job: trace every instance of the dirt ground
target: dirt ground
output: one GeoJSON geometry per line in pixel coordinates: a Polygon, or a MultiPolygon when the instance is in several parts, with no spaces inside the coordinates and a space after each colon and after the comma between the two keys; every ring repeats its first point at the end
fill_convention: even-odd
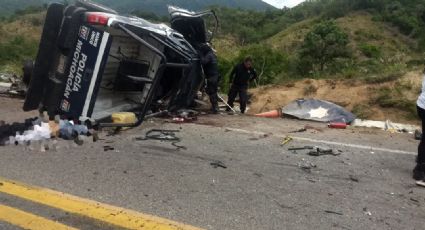
{"type": "Polygon", "coordinates": [[[407,119],[405,114],[401,111],[390,108],[383,108],[377,105],[372,102],[374,96],[377,90],[383,87],[388,87],[392,88],[396,82],[408,82],[412,86],[412,90],[404,93],[409,100],[415,101],[418,95],[422,79],[420,72],[409,72],[397,81],[378,84],[367,84],[354,80],[319,80],[309,79],[297,82],[274,86],[266,86],[250,90],[253,95],[252,102],[249,113],[254,114],[280,108],[288,104],[297,99],[304,98],[312,98],[325,100],[333,102],[352,111],[354,106],[358,105],[362,105],[370,110],[368,119],[375,120],[390,120],[394,122],[408,123],[413,124],[418,124],[418,120],[407,119]]]}
{"type": "Polygon", "coordinates": [[[36,111],[29,112],[27,113],[22,111],[22,107],[23,101],[22,99],[15,99],[4,97],[0,97],[0,105],[2,109],[0,111],[0,120],[4,121],[8,123],[13,122],[21,122],[28,118],[36,117],[39,113],[36,111]]]}

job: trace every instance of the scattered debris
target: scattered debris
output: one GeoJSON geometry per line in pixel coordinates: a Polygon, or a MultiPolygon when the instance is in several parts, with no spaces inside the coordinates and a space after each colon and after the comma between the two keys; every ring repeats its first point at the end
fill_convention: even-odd
{"type": "Polygon", "coordinates": [[[325,149],[318,147],[316,147],[314,151],[310,151],[308,154],[308,155],[313,156],[320,156],[327,155],[338,156],[342,154],[339,152],[334,152],[333,149],[325,149]]]}
{"type": "Polygon", "coordinates": [[[111,115],[112,123],[117,124],[134,124],[137,122],[137,118],[135,113],[129,112],[117,112],[119,113],[114,113],[111,115]]]}
{"type": "Polygon", "coordinates": [[[221,161],[217,161],[219,160],[215,161],[214,161],[211,163],[209,164],[215,168],[222,168],[226,169],[228,167],[221,161]]]}
{"type": "Polygon", "coordinates": [[[94,130],[90,130],[91,135],[92,133],[93,142],[98,142],[96,141],[100,140],[98,132],[94,130]]]}
{"type": "Polygon", "coordinates": [[[353,175],[350,175],[349,178],[351,181],[359,183],[358,182],[360,181],[358,177],[353,175]]]}
{"type": "Polygon", "coordinates": [[[305,128],[303,128],[301,129],[289,132],[290,133],[298,133],[305,132],[308,130],[305,128]]]}
{"type": "Polygon", "coordinates": [[[332,122],[328,124],[329,129],[330,128],[337,129],[346,129],[348,127],[347,123],[341,122],[332,122]]]}
{"type": "Polygon", "coordinates": [[[293,102],[286,106],[282,110],[282,114],[290,116],[305,120],[310,120],[322,122],[338,122],[351,123],[355,119],[355,115],[349,112],[342,107],[330,102],[322,100],[310,99],[300,99],[293,102]]]}
{"type": "Polygon", "coordinates": [[[185,119],[180,117],[176,117],[171,120],[175,123],[184,123],[185,121],[185,119]]]}
{"type": "Polygon", "coordinates": [[[176,137],[176,133],[181,131],[177,130],[167,130],[157,129],[153,129],[149,131],[148,131],[145,136],[144,138],[139,137],[134,139],[138,141],[151,140],[157,140],[164,141],[179,142],[181,139],[178,137],[176,137]]]}
{"type": "Polygon", "coordinates": [[[110,151],[112,151],[116,149],[110,146],[103,146],[105,152],[110,151]]]}
{"type": "Polygon", "coordinates": [[[307,178],[308,181],[312,183],[315,183],[319,181],[320,180],[318,180],[311,178],[307,178]]]}
{"type": "Polygon", "coordinates": [[[22,78],[19,77],[13,74],[6,74],[2,73],[4,74],[0,74],[0,95],[4,96],[13,97],[24,97],[26,93],[27,88],[25,84],[23,83],[22,78]]]}
{"type": "Polygon", "coordinates": [[[296,147],[288,148],[288,151],[292,151],[292,153],[297,154],[299,153],[296,151],[305,150],[312,150],[316,147],[312,146],[305,146],[303,147],[296,147]]]}
{"type": "Polygon", "coordinates": [[[305,171],[305,172],[310,173],[313,168],[317,168],[317,165],[314,164],[310,162],[305,160],[304,158],[301,163],[298,163],[298,167],[305,171]]]}
{"type": "Polygon", "coordinates": [[[414,198],[410,198],[410,200],[414,202],[419,203],[419,200],[414,198]]]}
{"type": "Polygon", "coordinates": [[[253,173],[253,175],[259,177],[260,178],[264,176],[263,174],[259,173],[253,173]]]}
{"type": "Polygon", "coordinates": [[[74,143],[75,143],[80,146],[82,146],[84,143],[84,138],[83,140],[82,136],[78,136],[74,139],[74,143]]]}
{"type": "Polygon", "coordinates": [[[416,184],[418,186],[425,187],[425,181],[417,181],[416,184]]]}
{"type": "Polygon", "coordinates": [[[282,113],[278,110],[271,110],[273,111],[264,112],[259,114],[255,114],[256,117],[269,118],[278,118],[282,116],[282,113]]]}
{"type": "Polygon", "coordinates": [[[178,142],[172,142],[172,146],[173,146],[177,148],[177,150],[182,150],[180,149],[187,150],[187,147],[183,146],[177,145],[178,142]]]}
{"type": "Polygon", "coordinates": [[[343,214],[344,213],[334,211],[326,210],[325,209],[325,213],[332,214],[334,214],[342,216],[343,214]]]}
{"type": "Polygon", "coordinates": [[[160,117],[168,115],[169,111],[168,113],[168,110],[164,110],[159,112],[149,114],[145,116],[145,119],[155,118],[156,117],[160,117]]]}
{"type": "Polygon", "coordinates": [[[288,148],[289,151],[305,150],[311,150],[315,148],[314,146],[303,146],[305,147],[300,147],[288,148]]]}
{"type": "Polygon", "coordinates": [[[421,140],[422,139],[422,135],[423,135],[421,131],[417,129],[416,131],[415,129],[414,137],[415,135],[415,140],[421,140]]]}
{"type": "Polygon", "coordinates": [[[293,138],[289,136],[288,136],[284,138],[281,143],[281,146],[283,146],[287,144],[293,140],[293,138]]]}
{"type": "Polygon", "coordinates": [[[366,120],[356,119],[350,124],[354,127],[355,127],[378,128],[386,131],[395,132],[406,133],[404,132],[414,133],[418,128],[417,126],[413,125],[402,124],[398,123],[394,123],[389,120],[385,121],[378,121],[366,120]]]}
{"type": "Polygon", "coordinates": [[[366,207],[364,208],[363,209],[364,214],[368,216],[372,216],[372,214],[366,207]]]}
{"type": "Polygon", "coordinates": [[[178,123],[193,122],[197,120],[197,116],[199,115],[199,112],[193,110],[183,109],[178,111],[177,110],[177,115],[175,115],[172,119],[172,120],[174,123],[178,123]]]}
{"type": "Polygon", "coordinates": [[[248,139],[248,140],[253,141],[257,141],[258,140],[267,138],[271,135],[273,134],[263,134],[258,137],[253,137],[248,139]]]}
{"type": "Polygon", "coordinates": [[[307,125],[306,124],[304,128],[308,130],[311,129],[319,132],[323,132],[323,129],[322,128],[318,128],[313,126],[307,125]]]}

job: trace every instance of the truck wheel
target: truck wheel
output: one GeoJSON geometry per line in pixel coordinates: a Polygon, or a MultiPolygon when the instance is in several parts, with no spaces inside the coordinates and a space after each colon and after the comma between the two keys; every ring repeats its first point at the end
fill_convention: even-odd
{"type": "Polygon", "coordinates": [[[56,43],[57,38],[61,25],[63,14],[64,5],[57,3],[50,4],[47,12],[43,30],[39,46],[39,50],[37,55],[36,62],[34,65],[30,80],[25,102],[23,107],[24,111],[29,111],[33,110],[38,109],[43,97],[49,73],[52,66],[52,60],[54,57],[57,50],[56,43]]]}
{"type": "Polygon", "coordinates": [[[31,79],[32,74],[34,67],[34,61],[32,60],[26,60],[23,65],[23,81],[26,86],[29,86],[31,79]]]}

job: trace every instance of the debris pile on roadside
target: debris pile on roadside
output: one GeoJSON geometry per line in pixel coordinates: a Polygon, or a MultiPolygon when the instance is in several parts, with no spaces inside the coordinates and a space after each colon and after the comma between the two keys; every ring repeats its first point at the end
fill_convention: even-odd
{"type": "MultiPolygon", "coordinates": [[[[394,133],[394,132],[415,134],[415,139],[420,139],[421,133],[417,133],[419,127],[414,125],[410,125],[390,122],[390,120],[384,121],[377,121],[357,119],[355,115],[340,106],[330,102],[322,100],[310,99],[299,99],[285,106],[280,111],[279,109],[257,114],[254,116],[268,118],[282,118],[287,117],[328,123],[328,128],[341,129],[347,129],[349,126],[356,127],[377,128],[394,133]]],[[[301,129],[293,132],[294,133],[307,131],[305,129],[301,129]]]]}
{"type": "Polygon", "coordinates": [[[0,96],[15,97],[24,97],[26,93],[26,88],[27,88],[21,79],[17,76],[13,74],[10,74],[0,73],[0,96]]]}
{"type": "Polygon", "coordinates": [[[366,120],[356,119],[352,124],[352,126],[357,127],[376,128],[395,133],[396,132],[403,133],[407,133],[414,134],[415,131],[419,129],[419,127],[414,125],[409,125],[397,123],[394,123],[389,120],[385,121],[378,121],[366,120]]]}
{"type": "Polygon", "coordinates": [[[182,110],[177,111],[177,113],[173,114],[168,114],[172,117],[172,121],[175,123],[184,123],[196,121],[198,117],[199,113],[200,112],[193,110],[186,109],[182,110]]]}

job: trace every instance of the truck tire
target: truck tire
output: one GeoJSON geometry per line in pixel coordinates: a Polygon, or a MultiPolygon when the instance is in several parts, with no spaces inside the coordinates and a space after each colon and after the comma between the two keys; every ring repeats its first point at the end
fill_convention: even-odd
{"type": "Polygon", "coordinates": [[[34,68],[34,61],[32,60],[26,60],[23,64],[23,83],[27,86],[29,86],[31,80],[31,76],[34,68]]]}
{"type": "Polygon", "coordinates": [[[63,14],[64,5],[57,3],[53,3],[49,5],[41,38],[39,46],[39,50],[37,56],[36,62],[34,66],[29,84],[28,90],[23,108],[24,111],[29,111],[38,109],[44,94],[47,79],[51,68],[53,63],[52,58],[54,58],[56,54],[57,49],[56,42],[61,25],[63,14]]]}

